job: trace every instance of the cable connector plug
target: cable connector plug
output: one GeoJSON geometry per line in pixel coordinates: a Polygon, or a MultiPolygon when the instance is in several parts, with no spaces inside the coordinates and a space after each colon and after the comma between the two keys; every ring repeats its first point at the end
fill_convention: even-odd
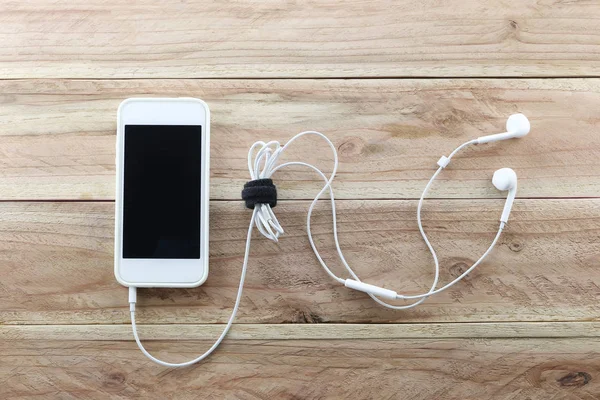
{"type": "Polygon", "coordinates": [[[135,307],[137,299],[137,288],[132,286],[130,286],[129,289],[129,296],[130,312],[135,312],[135,307]]]}

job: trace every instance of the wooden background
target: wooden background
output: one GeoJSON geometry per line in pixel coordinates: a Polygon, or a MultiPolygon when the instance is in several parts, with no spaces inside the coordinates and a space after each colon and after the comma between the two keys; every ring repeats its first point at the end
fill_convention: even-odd
{"type": "MultiPolygon", "coordinates": [[[[600,1],[547,0],[387,1],[383,0],[233,1],[2,0],[0,8],[0,399],[200,398],[205,399],[600,399],[600,196],[600,1]],[[501,131],[509,114],[522,111],[531,119],[532,131],[526,138],[468,149],[440,176],[424,209],[424,225],[440,255],[444,283],[461,273],[484,251],[495,232],[504,200],[490,183],[494,169],[512,166],[519,175],[519,192],[509,226],[489,258],[463,282],[409,312],[385,310],[363,294],[335,285],[318,265],[308,245],[304,223],[307,207],[320,185],[318,177],[304,170],[289,170],[276,176],[282,200],[276,211],[286,231],[278,245],[256,236],[253,242],[246,287],[238,318],[228,338],[210,359],[192,368],[173,370],[156,365],[142,356],[132,339],[126,292],[113,277],[114,155],[117,105],[131,96],[194,96],[206,100],[212,109],[210,275],[205,285],[194,289],[145,289],[139,295],[140,334],[150,350],[166,360],[182,361],[203,352],[218,335],[230,313],[238,282],[249,214],[237,197],[247,177],[246,152],[254,140],[285,140],[301,130],[320,129],[334,141],[342,158],[335,186],[338,199],[340,239],[347,258],[365,280],[404,292],[425,290],[432,277],[432,260],[416,229],[416,201],[440,157],[468,139],[501,131]]],[[[344,273],[334,254],[328,205],[319,205],[314,222],[315,240],[337,273],[344,273]]],[[[331,155],[314,140],[298,144],[293,154],[331,170],[331,155]]]]}

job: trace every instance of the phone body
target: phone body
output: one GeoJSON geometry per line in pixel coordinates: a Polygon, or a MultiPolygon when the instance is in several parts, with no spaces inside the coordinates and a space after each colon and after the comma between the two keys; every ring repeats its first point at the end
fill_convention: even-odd
{"type": "Polygon", "coordinates": [[[209,180],[210,112],[208,106],[202,100],[191,98],[130,98],[120,104],[117,115],[116,166],[115,247],[114,273],[118,282],[125,286],[146,287],[195,287],[204,283],[208,276],[209,210],[209,180]]]}

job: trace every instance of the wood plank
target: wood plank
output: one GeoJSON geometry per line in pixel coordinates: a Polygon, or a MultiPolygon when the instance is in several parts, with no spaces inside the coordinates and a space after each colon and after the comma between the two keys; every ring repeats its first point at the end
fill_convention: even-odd
{"type": "MultiPolygon", "coordinates": [[[[243,299],[236,323],[328,323],[405,322],[592,321],[599,315],[597,276],[600,250],[600,199],[558,200],[517,200],[509,226],[491,255],[468,279],[411,311],[397,312],[383,308],[364,295],[336,284],[322,271],[309,247],[305,231],[306,201],[285,201],[275,208],[286,232],[277,245],[255,235],[243,299]]],[[[70,324],[129,323],[126,288],[118,285],[113,276],[113,203],[77,202],[8,203],[0,203],[0,322],[4,324],[70,324]]],[[[416,201],[339,201],[338,206],[340,241],[349,262],[365,281],[406,293],[423,292],[434,275],[431,259],[418,233],[415,219],[416,201]]],[[[204,286],[192,289],[140,289],[138,318],[140,323],[224,323],[229,316],[237,288],[249,215],[239,202],[211,202],[210,275],[204,286]]],[[[433,200],[425,203],[423,221],[441,260],[441,282],[447,282],[465,270],[487,247],[495,234],[503,200],[433,200]]],[[[346,277],[334,253],[329,208],[321,204],[312,223],[315,241],[333,270],[346,277]]]]}
{"type": "MultiPolygon", "coordinates": [[[[537,339],[473,339],[319,340],[228,340],[208,359],[199,365],[183,369],[167,369],[154,364],[143,356],[132,341],[92,341],[83,337],[78,341],[48,340],[0,340],[0,376],[4,378],[0,390],[1,398],[122,399],[134,397],[156,399],[175,398],[238,399],[314,399],[329,398],[352,399],[435,399],[462,400],[466,398],[511,400],[516,399],[545,400],[550,399],[593,400],[600,390],[600,355],[597,351],[600,344],[599,338],[537,339]]],[[[148,341],[149,349],[164,358],[177,361],[191,358],[210,345],[212,341],[148,341]]]]}
{"type": "MultiPolygon", "coordinates": [[[[232,80],[71,81],[55,80],[0,81],[0,199],[114,199],[115,116],[118,104],[127,97],[155,95],[170,96],[193,96],[204,98],[212,108],[211,195],[214,199],[239,199],[241,187],[249,178],[246,161],[248,148],[257,140],[277,140],[284,142],[301,130],[316,129],[327,134],[340,151],[340,169],[334,185],[337,198],[418,198],[435,169],[437,159],[471,138],[501,131],[508,115],[520,111],[532,118],[532,133],[525,138],[472,148],[461,154],[434,185],[431,196],[442,198],[499,198],[504,195],[493,188],[490,177],[495,169],[510,166],[519,173],[519,197],[596,197],[600,193],[599,136],[597,111],[600,107],[600,79],[558,79],[554,80],[289,80],[280,81],[232,80]]],[[[320,179],[313,171],[297,169],[275,175],[281,197],[287,199],[310,199],[319,191],[320,179]]],[[[315,163],[326,171],[332,169],[332,155],[317,139],[305,139],[286,157],[315,163]]]]}
{"type": "MultiPolygon", "coordinates": [[[[600,338],[600,322],[520,322],[474,323],[444,323],[362,324],[234,324],[227,335],[227,340],[343,340],[366,339],[453,339],[570,338],[600,338]]],[[[80,325],[0,325],[0,340],[39,340],[78,341],[82,340],[105,341],[115,341],[132,340],[132,329],[130,324],[115,324],[111,325],[80,325]]],[[[220,336],[225,324],[145,324],[137,326],[144,341],[168,340],[209,340],[220,336]]]]}
{"type": "Polygon", "coordinates": [[[458,2],[423,1],[416,5],[410,0],[363,0],[348,2],[334,0],[297,2],[261,1],[204,1],[168,2],[153,0],[130,2],[36,0],[24,2],[1,2],[0,12],[0,78],[112,78],[295,77],[518,76],[568,76],[600,74],[600,5],[596,2],[544,2],[529,0],[507,3],[490,0],[473,0],[458,2]]]}

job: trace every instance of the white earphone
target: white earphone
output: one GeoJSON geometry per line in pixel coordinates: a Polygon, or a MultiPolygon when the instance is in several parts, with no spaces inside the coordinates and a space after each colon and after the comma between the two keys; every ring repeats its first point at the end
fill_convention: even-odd
{"type": "Polygon", "coordinates": [[[496,134],[480,137],[477,140],[477,144],[481,144],[515,138],[520,138],[528,134],[530,130],[530,123],[525,114],[514,114],[509,117],[506,124],[506,132],[498,134],[496,134]]]}
{"type": "Polygon", "coordinates": [[[508,191],[508,195],[503,211],[500,221],[506,223],[510,214],[514,200],[516,196],[517,186],[517,176],[514,170],[510,168],[503,168],[496,171],[495,172],[492,179],[493,185],[500,191],[508,191]]]}
{"type": "MultiPolygon", "coordinates": [[[[469,145],[489,143],[502,140],[523,137],[530,132],[530,123],[522,113],[509,116],[506,126],[506,132],[498,134],[483,136],[465,143],[456,148],[448,157],[442,156],[437,163],[439,167],[427,184],[419,200],[417,210],[417,222],[421,234],[432,255],[435,266],[435,273],[432,285],[426,293],[414,295],[401,295],[394,291],[362,282],[346,261],[339,244],[336,219],[336,212],[334,194],[331,185],[338,168],[338,160],[337,149],[329,139],[320,132],[310,131],[299,133],[282,146],[277,141],[265,142],[260,141],[253,144],[248,152],[248,164],[251,180],[269,180],[276,171],[286,166],[303,166],[314,170],[326,182],[309,206],[306,224],[309,242],[317,259],[327,274],[339,283],[349,288],[367,293],[375,301],[383,306],[396,310],[407,309],[419,305],[429,297],[447,289],[461,280],[480,264],[491,251],[497,242],[507,222],[517,191],[517,175],[511,168],[501,168],[493,174],[492,183],[499,191],[508,191],[507,198],[500,220],[500,226],[496,235],[491,244],[485,252],[473,265],[452,281],[441,288],[437,288],[440,272],[438,257],[423,229],[421,219],[421,212],[424,199],[434,180],[458,152],[469,145]],[[352,278],[344,279],[334,274],[324,261],[315,245],[311,231],[311,219],[313,210],[318,200],[327,190],[330,195],[332,215],[334,243],[340,260],[352,278]],[[301,137],[307,135],[315,135],[325,140],[331,149],[334,157],[334,166],[331,174],[328,178],[323,172],[313,165],[299,161],[292,161],[277,165],[277,160],[292,143],[301,137]],[[395,300],[415,300],[410,305],[395,305],[387,303],[379,298],[395,300]]],[[[170,363],[159,360],[148,353],[144,348],[138,336],[135,321],[135,309],[136,297],[135,288],[130,288],[130,309],[135,340],[142,352],[153,361],[164,366],[173,367],[184,367],[202,360],[214,351],[225,337],[233,322],[240,304],[248,262],[253,226],[265,237],[276,242],[284,232],[269,204],[258,203],[254,207],[248,230],[239,288],[232,313],[223,331],[215,343],[204,354],[190,361],[179,363],[170,363]]]]}

